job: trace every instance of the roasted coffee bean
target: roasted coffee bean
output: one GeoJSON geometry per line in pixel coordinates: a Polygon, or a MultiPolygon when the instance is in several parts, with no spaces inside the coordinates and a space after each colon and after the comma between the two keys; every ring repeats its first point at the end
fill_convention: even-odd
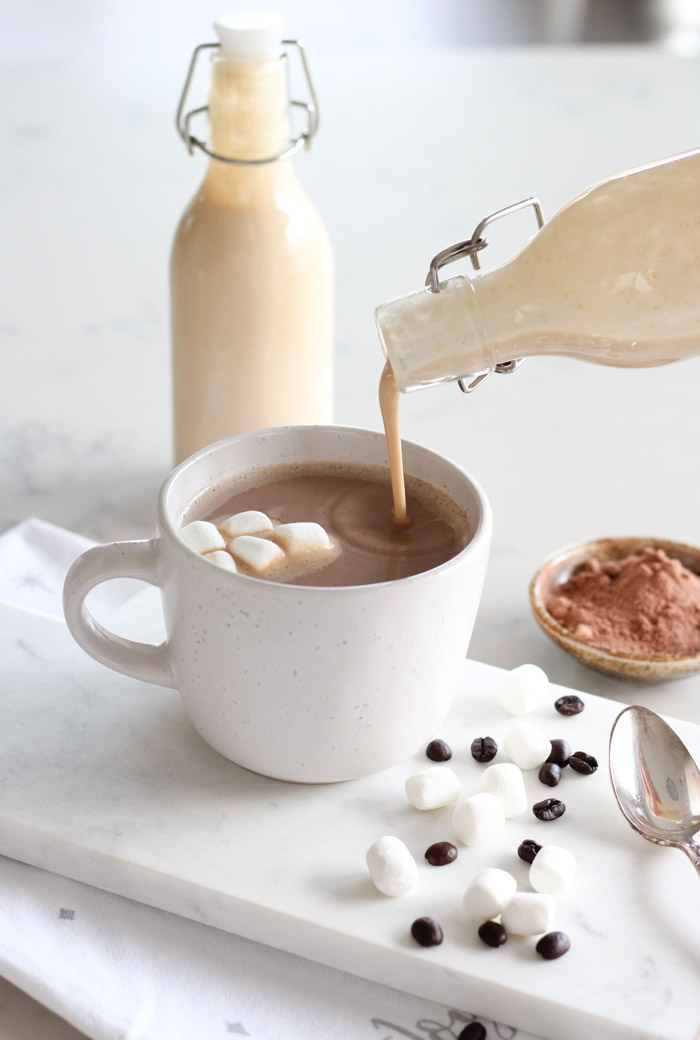
{"type": "Polygon", "coordinates": [[[564,932],[557,931],[546,934],[540,939],[536,945],[536,952],[546,960],[551,960],[556,959],[570,950],[570,941],[568,936],[564,932]]]}
{"type": "Polygon", "coordinates": [[[546,762],[557,764],[560,768],[565,768],[569,762],[571,754],[571,748],[567,741],[559,738],[550,741],[552,750],[546,762]]]}
{"type": "Polygon", "coordinates": [[[593,756],[581,751],[575,751],[572,755],[569,761],[570,768],[579,773],[585,775],[589,775],[595,772],[598,767],[598,760],[593,756]]]}
{"type": "Polygon", "coordinates": [[[487,945],[496,948],[502,945],[506,942],[508,937],[505,929],[498,921],[490,920],[483,923],[478,929],[478,937],[487,945]]]}
{"type": "Polygon", "coordinates": [[[478,762],[483,763],[487,763],[493,760],[497,754],[498,748],[497,742],[490,735],[482,738],[476,738],[471,745],[471,753],[473,758],[478,762]]]}
{"type": "Polygon", "coordinates": [[[561,770],[560,766],[553,762],[547,761],[540,768],[538,775],[539,781],[548,786],[553,787],[559,784],[561,777],[561,770]]]}
{"type": "Polygon", "coordinates": [[[585,705],[581,698],[576,695],[567,695],[559,698],[555,701],[554,708],[561,714],[567,716],[575,715],[584,710],[585,705]]]}
{"type": "Polygon", "coordinates": [[[427,947],[438,945],[442,943],[444,936],[441,926],[433,919],[429,917],[422,917],[414,921],[411,927],[411,934],[416,941],[422,946],[427,947]]]}
{"type": "Polygon", "coordinates": [[[486,1028],[480,1023],[476,1021],[473,1021],[462,1030],[458,1036],[458,1040],[485,1040],[487,1035],[486,1028]]]}
{"type": "Polygon", "coordinates": [[[457,859],[458,852],[457,848],[451,843],[446,841],[443,841],[432,844],[425,852],[425,857],[432,866],[442,866],[453,862],[457,859]]]}
{"type": "Polygon", "coordinates": [[[449,745],[443,739],[434,739],[426,746],[426,754],[429,759],[440,762],[449,760],[452,756],[452,751],[449,745]]]}
{"type": "Polygon", "coordinates": [[[540,820],[547,822],[552,821],[562,816],[566,810],[566,806],[562,801],[553,798],[549,798],[534,804],[532,808],[534,815],[540,820]]]}
{"type": "Polygon", "coordinates": [[[518,856],[524,861],[531,864],[542,847],[540,844],[535,841],[530,839],[527,839],[522,842],[518,848],[518,856]]]}

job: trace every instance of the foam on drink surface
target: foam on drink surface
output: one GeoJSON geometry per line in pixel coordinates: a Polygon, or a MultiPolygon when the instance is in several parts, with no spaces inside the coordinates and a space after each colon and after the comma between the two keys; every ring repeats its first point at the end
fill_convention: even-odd
{"type": "Polygon", "coordinates": [[[284,554],[258,570],[235,553],[236,537],[226,541],[228,551],[233,553],[239,573],[289,584],[331,586],[371,584],[406,577],[438,566],[459,553],[472,537],[467,515],[445,493],[412,476],[407,479],[407,497],[412,519],[411,527],[400,529],[391,520],[392,491],[386,467],[343,462],[290,464],[265,467],[207,490],[190,504],[182,521],[184,530],[190,523],[205,520],[222,532],[260,525],[263,529],[247,537],[270,541],[282,549],[284,554]],[[261,515],[269,521],[269,528],[261,524],[261,515]]]}

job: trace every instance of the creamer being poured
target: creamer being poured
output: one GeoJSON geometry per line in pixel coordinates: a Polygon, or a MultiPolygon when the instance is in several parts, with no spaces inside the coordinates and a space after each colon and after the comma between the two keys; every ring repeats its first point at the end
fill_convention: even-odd
{"type": "MultiPolygon", "coordinates": [[[[651,367],[700,355],[700,149],[610,177],[586,190],[567,203],[517,255],[500,267],[469,277],[459,275],[378,306],[375,316],[382,346],[401,391],[486,373],[517,359],[540,355],[558,355],[618,367],[651,367]]],[[[447,262],[478,247],[473,240],[443,252],[447,262]]]]}

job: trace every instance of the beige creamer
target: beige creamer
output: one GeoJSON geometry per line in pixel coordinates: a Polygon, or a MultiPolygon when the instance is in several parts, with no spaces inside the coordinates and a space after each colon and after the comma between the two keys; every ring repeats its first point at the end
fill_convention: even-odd
{"type": "Polygon", "coordinates": [[[244,161],[234,164],[212,157],[202,184],[181,218],[174,240],[171,259],[171,311],[176,462],[181,461],[205,445],[246,430],[291,424],[326,423],[332,419],[332,258],[328,236],[318,212],[300,186],[289,159],[263,162],[288,150],[290,143],[290,106],[286,55],[282,54],[281,22],[276,15],[234,15],[216,23],[220,44],[213,57],[210,102],[210,152],[244,161]]]}

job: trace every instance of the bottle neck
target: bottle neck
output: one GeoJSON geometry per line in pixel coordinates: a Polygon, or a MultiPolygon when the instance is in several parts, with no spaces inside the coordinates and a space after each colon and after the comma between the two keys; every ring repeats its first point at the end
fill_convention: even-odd
{"type": "MultiPolygon", "coordinates": [[[[257,62],[242,63],[217,56],[212,61],[212,81],[209,103],[211,150],[223,156],[247,160],[256,160],[268,158],[286,150],[290,142],[289,94],[286,58],[257,62]]],[[[257,167],[241,167],[212,160],[211,167],[213,172],[252,169],[257,167]]]]}

